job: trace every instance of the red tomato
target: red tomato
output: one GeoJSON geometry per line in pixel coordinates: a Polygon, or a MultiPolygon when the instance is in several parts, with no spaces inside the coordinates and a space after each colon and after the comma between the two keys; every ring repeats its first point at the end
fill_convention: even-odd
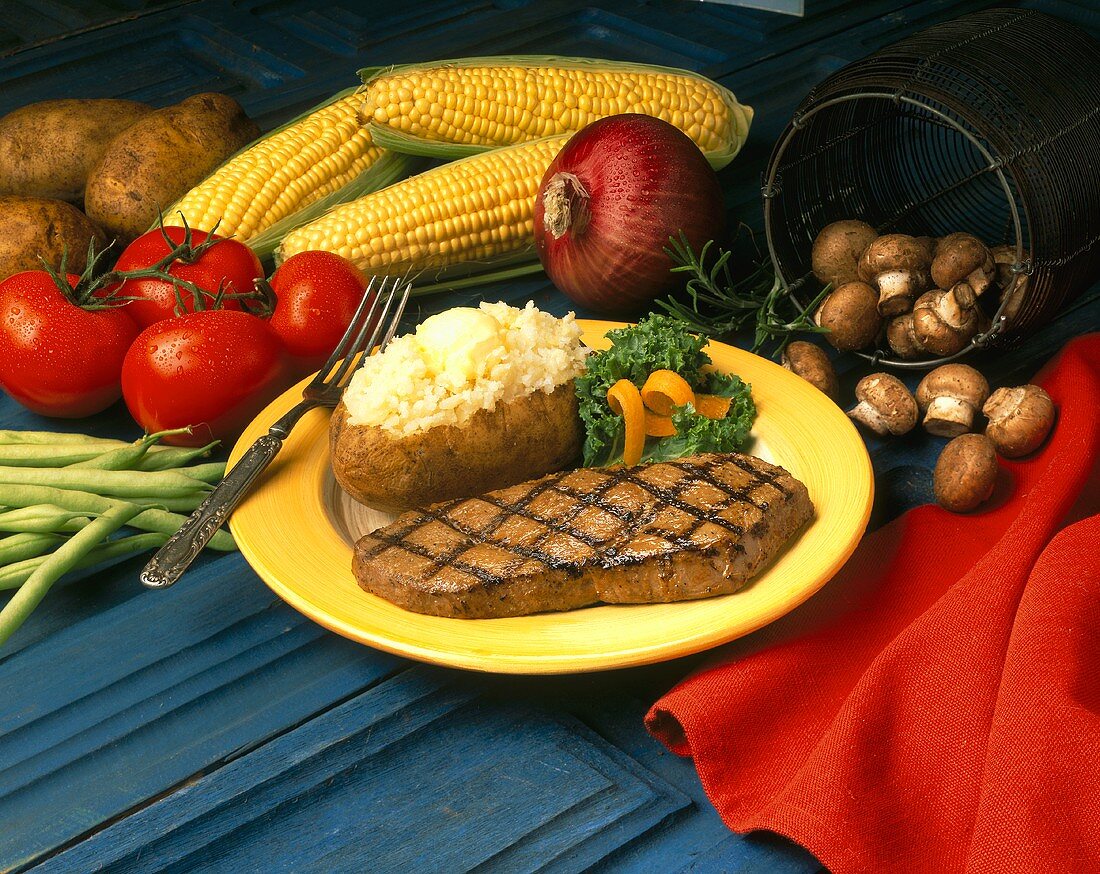
{"type": "MultiPolygon", "coordinates": [[[[213,236],[218,242],[205,251],[193,263],[173,262],[166,271],[171,275],[190,282],[212,294],[223,284],[227,293],[251,293],[255,279],[264,277],[263,269],[257,256],[242,242],[213,236]]],[[[126,305],[128,312],[143,327],[174,317],[177,300],[174,284],[164,280],[147,278],[127,280],[113,290],[117,295],[139,298],[126,305]]],[[[130,271],[148,268],[168,255],[171,250],[159,228],[141,235],[124,250],[114,269],[118,271],[130,271]]],[[[185,228],[165,227],[164,232],[175,243],[181,243],[185,237],[185,228]]],[[[210,236],[206,232],[191,230],[192,245],[196,247],[210,236]]],[[[187,311],[195,309],[191,291],[181,289],[181,295],[187,311]]],[[[237,310],[241,308],[236,300],[225,301],[224,309],[237,310]]]]}
{"type": "Polygon", "coordinates": [[[195,425],[194,435],[178,435],[165,439],[178,445],[202,445],[212,439],[233,438],[288,383],[288,364],[285,351],[265,321],[241,311],[206,310],[159,322],[144,329],[133,342],[122,367],[122,393],[133,418],[149,432],[195,425]]]}
{"type": "Polygon", "coordinates": [[[278,301],[269,323],[291,356],[299,373],[312,373],[323,365],[347,329],[368,285],[368,278],[351,262],[335,254],[322,251],[307,251],[293,255],[277,269],[270,282],[278,301]]]}
{"type": "MultiPolygon", "coordinates": [[[[122,307],[86,310],[70,302],[46,271],[28,271],[11,276],[0,283],[0,382],[12,397],[25,407],[43,415],[70,418],[87,416],[105,409],[120,398],[120,373],[127,350],[140,329],[122,307]]],[[[80,277],[70,274],[67,278],[72,287],[80,277]]]]}

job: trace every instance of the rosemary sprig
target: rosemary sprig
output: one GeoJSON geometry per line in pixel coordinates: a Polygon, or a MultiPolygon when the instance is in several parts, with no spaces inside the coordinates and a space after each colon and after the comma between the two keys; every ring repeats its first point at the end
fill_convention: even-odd
{"type": "Polygon", "coordinates": [[[825,333],[827,329],[815,324],[811,317],[830,289],[826,287],[803,311],[792,298],[773,269],[770,259],[758,257],[750,270],[743,278],[735,280],[730,267],[732,252],[715,246],[713,241],[707,241],[697,256],[682,233],[678,238],[670,237],[670,245],[665,250],[673,262],[672,272],[688,275],[685,290],[689,301],[670,297],[657,304],[669,314],[687,323],[694,332],[715,337],[722,337],[750,327],[754,330],[753,352],[759,352],[770,340],[779,343],[771,354],[777,358],[796,333],[825,333]],[[712,246],[718,255],[708,267],[712,246]]]}

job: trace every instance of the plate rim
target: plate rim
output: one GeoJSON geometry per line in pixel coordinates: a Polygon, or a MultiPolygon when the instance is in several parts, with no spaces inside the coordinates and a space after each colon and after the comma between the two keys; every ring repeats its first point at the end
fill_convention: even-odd
{"type": "MultiPolygon", "coordinates": [[[[796,594],[754,614],[751,626],[730,635],[723,626],[686,640],[655,644],[651,641],[638,645],[582,654],[574,652],[529,655],[506,653],[468,655],[404,640],[397,641],[332,616],[278,576],[253,551],[248,535],[235,514],[228,521],[244,559],[263,581],[280,598],[308,619],[342,636],[385,652],[431,664],[481,672],[532,675],[557,675],[600,671],[654,664],[698,653],[750,634],[786,615],[822,589],[840,570],[858,546],[869,522],[875,491],[872,463],[864,443],[853,425],[845,419],[860,448],[865,494],[860,518],[851,528],[847,542],[835,553],[832,561],[820,572],[815,585],[798,590],[796,594]]],[[[254,441],[285,409],[300,400],[302,388],[311,380],[312,375],[290,387],[271,402],[250,422],[230,452],[227,465],[231,468],[254,441]]],[[[597,331],[602,338],[608,331],[629,324],[615,321],[576,319],[587,335],[597,331]]],[[[712,339],[709,346],[725,349],[737,356],[750,355],[789,375],[774,362],[743,349],[712,339]]],[[[425,620],[459,623],[513,621],[530,617],[475,620],[424,616],[425,620]]],[[[625,609],[641,605],[597,605],[584,610],[625,609]]],[[[328,417],[330,410],[319,408],[306,414],[298,428],[319,412],[328,417]]],[[[337,538],[341,536],[325,512],[325,521],[337,538]]],[[[565,616],[577,611],[566,611],[560,614],[536,614],[542,616],[565,616]]],[[[378,597],[359,590],[364,598],[378,597]]],[[[324,488],[324,480],[317,483],[319,492],[324,488]]],[[[329,456],[326,440],[323,455],[329,456]]],[[[738,592],[718,598],[736,597],[738,592]]],[[[287,442],[294,439],[293,431],[287,442]]]]}

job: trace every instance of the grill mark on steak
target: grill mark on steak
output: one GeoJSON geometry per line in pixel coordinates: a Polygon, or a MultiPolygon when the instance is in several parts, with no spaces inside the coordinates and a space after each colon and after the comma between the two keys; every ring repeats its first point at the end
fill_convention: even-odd
{"type": "MultiPolygon", "coordinates": [[[[680,585],[674,578],[678,558],[694,555],[701,571],[721,575],[715,585],[683,594],[648,599],[663,600],[706,595],[714,588],[730,592],[731,561],[750,568],[738,578],[741,583],[759,567],[765,542],[778,547],[794,529],[769,537],[768,515],[775,499],[758,493],[772,488],[782,506],[780,524],[790,523],[790,505],[801,504],[793,510],[799,526],[813,513],[803,485],[781,469],[747,456],[729,454],[704,456],[653,465],[613,469],[585,469],[563,473],[469,499],[458,499],[407,513],[387,527],[364,536],[356,547],[356,573],[364,587],[409,608],[439,615],[493,616],[581,606],[592,601],[555,604],[552,591],[532,593],[533,610],[471,607],[462,593],[464,584],[447,571],[468,575],[482,588],[477,597],[483,600],[498,590],[503,603],[518,580],[541,582],[549,589],[580,576],[649,564],[656,568],[657,580],[666,589],[680,585]],[[746,481],[736,486],[724,480],[718,471],[736,479],[730,467],[740,469],[746,481]],[[432,605],[431,585],[440,585],[446,605],[432,605]],[[749,526],[748,535],[758,541],[749,555],[743,542],[747,533],[740,520],[749,526]],[[729,535],[711,535],[696,539],[707,524],[729,535]],[[746,509],[737,522],[722,515],[740,506],[746,509]],[[585,521],[584,514],[591,509],[608,516],[585,521]],[[539,512],[537,501],[548,496],[547,512],[539,512]],[[672,527],[657,523],[664,513],[672,527]],[[427,537],[427,545],[414,541],[416,536],[427,537]],[[725,572],[717,566],[725,554],[725,572]]],[[[637,579],[608,583],[630,593],[637,579]]],[[[622,600],[622,591],[612,593],[611,601],[622,600]]]]}

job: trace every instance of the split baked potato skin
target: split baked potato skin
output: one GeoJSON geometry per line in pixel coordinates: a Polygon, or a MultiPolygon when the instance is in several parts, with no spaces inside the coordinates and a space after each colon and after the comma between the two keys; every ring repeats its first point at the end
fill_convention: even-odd
{"type": "Polygon", "coordinates": [[[363,504],[389,510],[403,510],[451,499],[468,497],[533,479],[566,467],[580,456],[583,434],[573,379],[548,392],[538,391],[498,405],[493,411],[480,410],[463,426],[437,426],[407,437],[396,437],[380,427],[352,425],[343,402],[336,409],[331,419],[330,440],[333,471],[342,488],[363,504]]]}

